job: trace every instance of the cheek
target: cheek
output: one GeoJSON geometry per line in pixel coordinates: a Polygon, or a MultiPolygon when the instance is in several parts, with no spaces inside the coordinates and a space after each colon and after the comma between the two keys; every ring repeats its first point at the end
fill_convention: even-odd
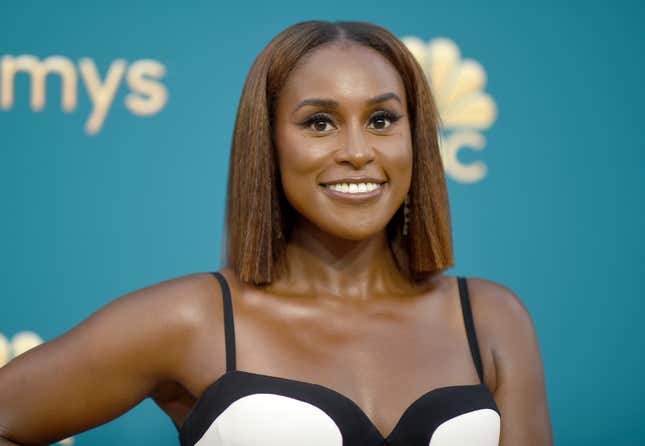
{"type": "Polygon", "coordinates": [[[314,170],[317,164],[316,162],[316,158],[308,148],[304,144],[300,144],[296,141],[293,142],[295,143],[282,145],[278,151],[279,162],[280,170],[286,174],[297,176],[310,173],[314,170]]]}
{"type": "Polygon", "coordinates": [[[282,134],[280,139],[276,140],[277,148],[278,163],[283,190],[288,200],[294,207],[299,208],[298,202],[306,200],[308,196],[312,194],[317,186],[317,179],[324,165],[324,157],[327,152],[324,148],[296,135],[282,134]]]}
{"type": "Polygon", "coordinates": [[[381,163],[384,167],[388,176],[392,186],[398,190],[404,189],[407,193],[411,180],[413,160],[413,151],[410,138],[404,134],[399,138],[385,142],[381,142],[380,149],[380,155],[381,163]]]}
{"type": "Polygon", "coordinates": [[[315,170],[324,154],[326,152],[324,143],[317,139],[308,138],[301,134],[300,130],[293,127],[285,123],[279,123],[284,130],[277,133],[276,140],[278,158],[281,171],[296,174],[310,173],[315,170]]]}

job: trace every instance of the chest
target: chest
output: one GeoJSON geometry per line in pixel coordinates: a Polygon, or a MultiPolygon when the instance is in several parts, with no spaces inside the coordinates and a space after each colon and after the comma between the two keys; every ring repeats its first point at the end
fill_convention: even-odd
{"type": "Polygon", "coordinates": [[[402,413],[392,429],[384,431],[350,398],[325,386],[301,381],[242,371],[228,372],[210,386],[201,397],[179,431],[181,446],[200,445],[204,446],[299,445],[303,444],[325,446],[357,445],[374,446],[388,445],[395,446],[446,446],[465,445],[492,446],[499,445],[500,417],[496,404],[484,384],[447,386],[433,389],[414,400],[402,413]]]}
{"type": "Polygon", "coordinates": [[[232,442],[211,442],[203,444],[248,444],[238,440],[246,435],[235,428],[252,420],[253,429],[243,431],[253,436],[267,436],[278,439],[276,444],[313,444],[311,438],[297,437],[314,433],[321,445],[350,444],[395,444],[406,439],[404,444],[417,444],[421,438],[435,438],[433,445],[470,443],[445,443],[472,433],[479,436],[479,441],[471,444],[497,444],[495,437],[499,435],[499,414],[487,387],[479,382],[473,366],[461,312],[448,302],[436,301],[422,306],[381,305],[352,311],[333,307],[309,307],[300,305],[255,307],[238,304],[235,323],[237,370],[225,374],[196,393],[200,396],[196,403],[188,391],[178,391],[176,397],[159,405],[180,425],[189,420],[182,430],[184,436],[194,436],[185,444],[196,444],[197,438],[208,438],[204,427],[213,428],[219,435],[228,431],[232,442]],[[214,418],[204,421],[194,413],[205,413],[214,418]],[[294,424],[290,429],[280,425],[282,421],[294,424]],[[482,442],[482,435],[491,439],[489,443],[482,442]],[[335,443],[340,437],[346,443],[335,443]]]}

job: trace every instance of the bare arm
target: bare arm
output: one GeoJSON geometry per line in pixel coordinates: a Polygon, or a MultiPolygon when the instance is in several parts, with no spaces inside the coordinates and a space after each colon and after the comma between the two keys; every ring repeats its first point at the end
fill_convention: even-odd
{"type": "Polygon", "coordinates": [[[473,284],[476,288],[485,324],[493,342],[493,355],[495,367],[496,383],[494,398],[501,414],[501,431],[500,446],[526,445],[537,446],[553,446],[552,428],[549,414],[542,358],[533,322],[526,308],[519,298],[510,290],[502,285],[483,279],[472,279],[473,284]]]}
{"type": "Polygon", "coordinates": [[[0,446],[19,444],[49,444],[105,423],[128,411],[152,393],[158,385],[174,378],[184,350],[200,315],[191,301],[190,293],[196,289],[196,283],[203,283],[203,275],[196,274],[167,281],[129,293],[111,302],[66,333],[17,357],[0,369],[0,446]]]}

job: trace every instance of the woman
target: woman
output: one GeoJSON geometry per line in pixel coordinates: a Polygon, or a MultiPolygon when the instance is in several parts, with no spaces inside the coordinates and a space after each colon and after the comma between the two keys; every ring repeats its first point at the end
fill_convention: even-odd
{"type": "Polygon", "coordinates": [[[227,267],[220,272],[191,274],[138,290],[113,301],[67,333],[20,356],[0,370],[0,433],[9,440],[1,444],[37,444],[49,442],[107,423],[150,396],[177,426],[182,445],[457,445],[552,445],[552,439],[541,357],[532,321],[518,297],[501,285],[482,279],[462,279],[443,274],[453,263],[447,190],[437,143],[437,115],[424,74],[404,45],[387,30],[367,23],[310,21],[296,24],[275,37],[254,62],[244,87],[233,137],[227,205],[227,267]]]}

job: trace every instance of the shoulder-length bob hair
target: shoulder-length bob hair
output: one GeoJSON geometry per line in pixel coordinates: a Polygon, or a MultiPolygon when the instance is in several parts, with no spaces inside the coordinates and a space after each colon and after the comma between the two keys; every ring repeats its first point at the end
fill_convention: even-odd
{"type": "Polygon", "coordinates": [[[333,43],[354,43],[376,50],[396,68],[404,83],[410,120],[413,150],[413,164],[409,200],[409,218],[407,236],[402,235],[404,219],[403,205],[388,224],[387,231],[391,249],[400,271],[412,281],[420,281],[434,273],[453,266],[453,256],[449,207],[446,182],[438,144],[438,115],[425,74],[412,54],[398,38],[382,27],[362,22],[305,21],[290,26],[275,37],[256,58],[245,82],[237,113],[231,149],[227,197],[226,230],[226,263],[242,281],[259,285],[269,284],[285,270],[286,246],[293,222],[293,209],[287,201],[282,189],[276,158],[272,129],[276,100],[290,72],[305,55],[321,45],[333,43]]]}

